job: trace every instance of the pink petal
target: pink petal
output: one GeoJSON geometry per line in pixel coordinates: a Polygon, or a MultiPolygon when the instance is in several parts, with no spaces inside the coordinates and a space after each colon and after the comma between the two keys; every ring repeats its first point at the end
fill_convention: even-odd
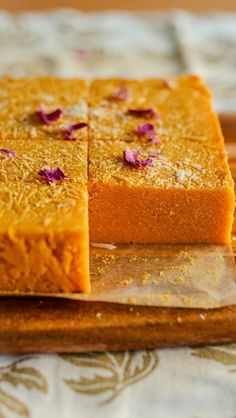
{"type": "Polygon", "coordinates": [[[43,123],[48,125],[56,121],[61,117],[62,113],[63,113],[61,109],[57,108],[57,109],[47,114],[41,105],[37,112],[36,112],[40,119],[43,123]]]}
{"type": "Polygon", "coordinates": [[[132,151],[132,150],[125,149],[123,153],[123,158],[125,163],[130,166],[134,168],[138,168],[149,167],[151,166],[153,161],[152,158],[148,157],[149,158],[145,159],[140,158],[140,152],[135,150],[132,151]]]}
{"type": "Polygon", "coordinates": [[[154,144],[157,144],[161,142],[160,138],[156,137],[155,135],[151,135],[149,138],[149,141],[154,144]]]}
{"type": "Polygon", "coordinates": [[[70,141],[74,141],[77,139],[75,138],[74,138],[72,134],[76,131],[81,129],[85,127],[87,127],[88,124],[84,122],[80,122],[80,123],[70,125],[66,128],[63,129],[62,132],[65,140],[70,141]]]}
{"type": "Polygon", "coordinates": [[[159,118],[159,114],[158,116],[154,109],[150,108],[148,109],[129,109],[128,111],[128,115],[135,116],[133,117],[138,117],[148,119],[155,119],[159,118]]]}
{"type": "Polygon", "coordinates": [[[59,181],[60,180],[65,180],[69,178],[67,177],[59,167],[52,168],[48,167],[45,167],[38,172],[38,173],[47,184],[48,184],[59,181]]]}
{"type": "Polygon", "coordinates": [[[8,158],[12,158],[16,156],[16,152],[12,150],[3,148],[0,148],[0,154],[7,156],[8,158]]]}
{"type": "Polygon", "coordinates": [[[68,129],[69,127],[70,132],[73,132],[81,129],[88,126],[88,124],[84,122],[80,122],[75,124],[69,125],[68,129]]]}
{"type": "Polygon", "coordinates": [[[150,123],[145,123],[147,124],[139,125],[137,129],[138,134],[143,135],[151,135],[155,133],[155,127],[154,125],[150,123]]]}
{"type": "Polygon", "coordinates": [[[140,159],[139,162],[140,167],[149,167],[151,166],[153,162],[152,158],[148,157],[147,159],[140,159]]]}
{"type": "Polygon", "coordinates": [[[113,92],[111,96],[114,100],[115,99],[119,100],[124,101],[130,98],[131,94],[129,89],[125,87],[120,87],[120,88],[113,92]]]}

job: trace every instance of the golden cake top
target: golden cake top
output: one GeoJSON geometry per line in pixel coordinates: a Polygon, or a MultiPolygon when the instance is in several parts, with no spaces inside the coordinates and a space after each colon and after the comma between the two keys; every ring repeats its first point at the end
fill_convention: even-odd
{"type": "MultiPolygon", "coordinates": [[[[0,139],[61,139],[64,135],[64,130],[73,124],[83,122],[87,123],[88,117],[87,101],[88,97],[88,86],[86,80],[61,79],[50,77],[19,79],[7,78],[0,78],[0,139]],[[52,114],[48,121],[43,117],[52,114]]],[[[83,129],[78,129],[75,134],[78,139],[87,139],[87,132],[83,129]]]]}
{"type": "Polygon", "coordinates": [[[158,149],[155,144],[146,144],[134,142],[130,143],[123,141],[103,141],[99,140],[90,142],[89,159],[89,175],[91,183],[102,183],[111,186],[122,185],[130,187],[137,187],[159,189],[217,190],[226,188],[233,185],[233,181],[227,163],[227,158],[224,150],[214,148],[198,142],[194,142],[189,140],[180,139],[175,142],[167,141],[158,145],[158,149]],[[127,160],[124,155],[124,151],[131,152],[131,155],[127,154],[127,160]],[[144,161],[143,167],[137,165],[142,165],[142,161],[144,161]]]}
{"type": "Polygon", "coordinates": [[[42,231],[66,232],[79,230],[83,227],[80,215],[86,214],[87,200],[87,147],[85,142],[50,141],[42,140],[29,141],[25,140],[0,140],[0,180],[1,184],[0,197],[0,233],[16,229],[28,233],[42,231]]]}
{"type": "Polygon", "coordinates": [[[93,183],[100,182],[111,185],[123,184],[130,186],[159,189],[169,189],[214,190],[223,189],[233,185],[232,179],[227,163],[223,138],[218,119],[212,108],[212,100],[210,92],[198,76],[184,76],[180,78],[140,80],[96,80],[92,83],[90,95],[89,149],[90,161],[90,178],[93,183]]]}
{"type": "Polygon", "coordinates": [[[95,140],[99,139],[104,140],[112,139],[130,142],[144,140],[137,133],[139,126],[148,122],[153,124],[157,134],[160,139],[175,141],[181,139],[194,141],[223,148],[223,139],[217,118],[212,109],[211,96],[210,92],[198,76],[183,76],[183,77],[167,79],[131,80],[112,79],[108,80],[94,80],[91,86],[90,97],[90,137],[95,140]],[[149,110],[149,114],[142,114],[142,110],[149,110]]]}

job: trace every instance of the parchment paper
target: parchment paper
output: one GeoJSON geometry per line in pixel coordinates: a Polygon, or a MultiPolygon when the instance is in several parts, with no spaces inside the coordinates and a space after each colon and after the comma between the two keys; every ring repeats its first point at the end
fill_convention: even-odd
{"type": "Polygon", "coordinates": [[[141,305],[179,307],[198,308],[213,308],[228,305],[236,304],[236,268],[232,248],[226,246],[208,245],[120,245],[112,249],[91,247],[91,271],[92,291],[90,295],[75,294],[70,296],[74,299],[96,301],[127,303],[141,305]]]}
{"type": "MultiPolygon", "coordinates": [[[[90,294],[75,293],[71,294],[42,294],[33,296],[65,298],[78,300],[107,302],[152,306],[195,308],[204,308],[208,309],[236,304],[236,269],[233,251],[230,246],[210,245],[117,245],[96,244],[91,246],[90,255],[90,265],[92,289],[90,294]]],[[[17,294],[17,296],[29,296],[29,294],[17,294]]],[[[0,295],[11,295],[7,292],[0,295]]]]}

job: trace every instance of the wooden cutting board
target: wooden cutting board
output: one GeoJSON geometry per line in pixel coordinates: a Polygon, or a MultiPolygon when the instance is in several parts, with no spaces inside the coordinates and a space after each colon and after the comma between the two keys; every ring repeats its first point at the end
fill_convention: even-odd
{"type": "MultiPolygon", "coordinates": [[[[9,353],[75,352],[135,349],[192,345],[227,343],[236,341],[236,305],[225,308],[208,310],[196,309],[144,307],[106,303],[82,302],[50,298],[24,298],[2,297],[0,301],[0,353],[9,353]]],[[[227,143],[227,147],[230,154],[230,163],[233,175],[236,180],[236,117],[232,115],[222,115],[221,120],[227,143]]],[[[236,233],[236,223],[234,227],[236,233]]]]}

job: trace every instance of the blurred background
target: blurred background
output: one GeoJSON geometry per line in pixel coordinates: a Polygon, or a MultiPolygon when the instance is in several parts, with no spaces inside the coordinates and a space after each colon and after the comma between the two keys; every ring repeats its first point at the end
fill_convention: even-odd
{"type": "Polygon", "coordinates": [[[222,9],[231,11],[236,10],[236,0],[183,0],[181,1],[173,0],[111,0],[113,1],[105,0],[37,0],[39,1],[32,0],[0,0],[0,8],[2,8],[14,11],[27,10],[48,9],[57,7],[76,8],[82,10],[122,9],[137,10],[165,10],[171,8],[181,8],[196,11],[201,11],[222,9]]]}

